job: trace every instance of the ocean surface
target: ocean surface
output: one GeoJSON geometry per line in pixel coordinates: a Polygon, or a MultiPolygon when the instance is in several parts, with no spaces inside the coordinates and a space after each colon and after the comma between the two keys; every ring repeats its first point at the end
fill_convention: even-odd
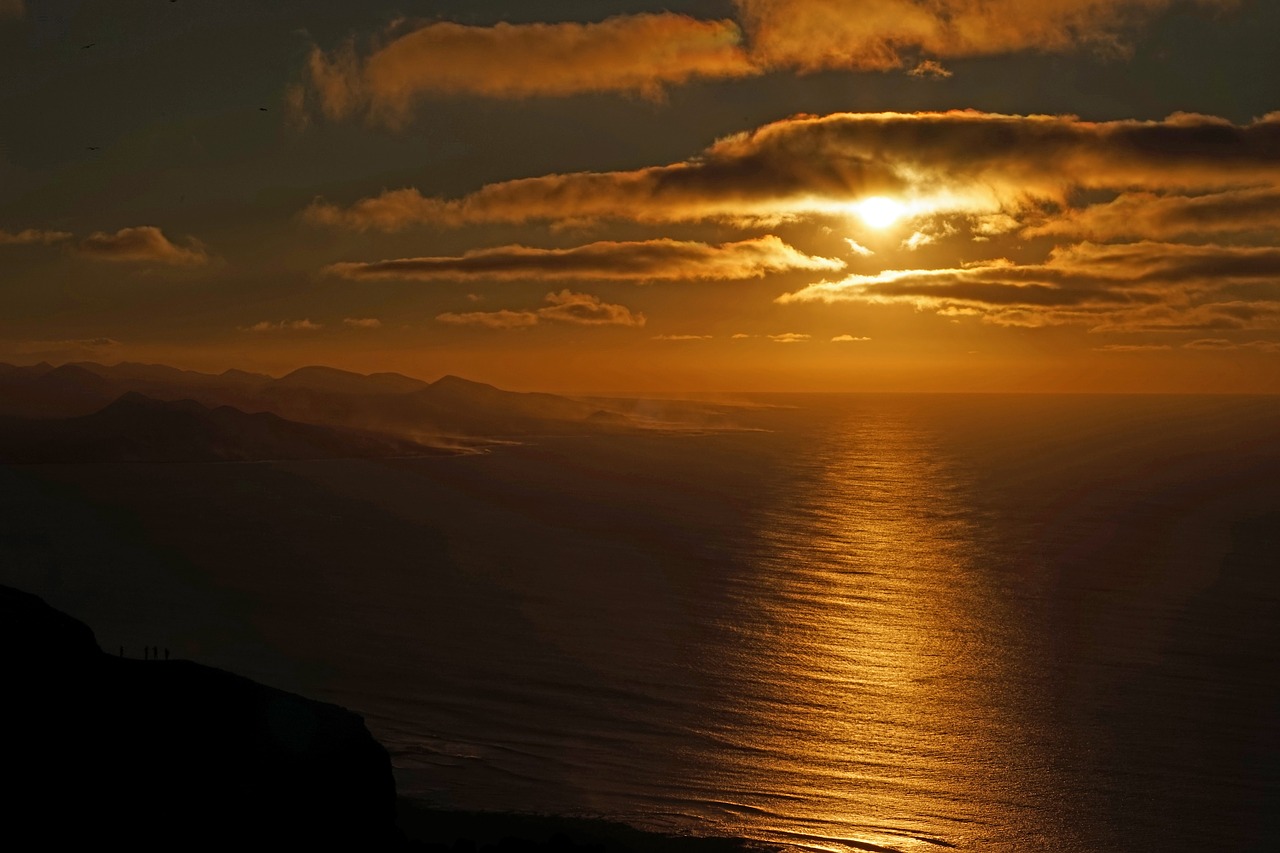
{"type": "MultiPolygon", "coordinates": [[[[445,807],[607,816],[649,829],[749,837],[814,850],[1132,853],[1280,850],[1280,399],[1255,397],[779,395],[735,398],[725,427],[643,435],[547,438],[478,455],[410,460],[235,464],[0,467],[0,582],[31,590],[93,625],[103,648],[133,656],[149,644],[358,710],[393,756],[400,793],[445,807]]],[[[675,404],[648,402],[658,416],[675,404]]]]}

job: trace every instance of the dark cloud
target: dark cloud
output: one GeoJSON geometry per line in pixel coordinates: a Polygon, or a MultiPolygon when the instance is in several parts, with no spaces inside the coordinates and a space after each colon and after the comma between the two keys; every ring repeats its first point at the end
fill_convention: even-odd
{"type": "MultiPolygon", "coordinates": [[[[1065,205],[1077,190],[1223,190],[1280,184],[1280,112],[1240,126],[1211,116],[1176,114],[1162,121],[1087,122],[1071,116],[1023,116],[956,111],[941,113],[884,113],[794,117],[722,139],[688,161],[630,171],[559,174],[494,183],[456,199],[425,197],[416,189],[391,190],[344,208],[317,199],[305,213],[311,222],[349,228],[394,230],[417,224],[456,226],[474,223],[617,219],[644,222],[719,220],[748,223],[851,214],[851,204],[874,194],[900,199],[909,215],[1020,213],[1048,202],[1065,205]]],[[[1022,220],[1005,215],[1005,221],[988,220],[988,229],[1017,228],[1022,220]]]]}

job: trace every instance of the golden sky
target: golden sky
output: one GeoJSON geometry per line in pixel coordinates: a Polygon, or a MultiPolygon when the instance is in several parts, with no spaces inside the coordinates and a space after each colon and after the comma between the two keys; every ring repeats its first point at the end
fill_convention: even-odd
{"type": "Polygon", "coordinates": [[[449,372],[515,389],[626,391],[753,390],[1280,391],[1280,51],[1280,4],[1260,0],[698,0],[677,3],[581,2],[281,3],[0,2],[0,361],[149,361],[217,372],[232,367],[278,373],[311,363],[432,378],[449,372]]]}

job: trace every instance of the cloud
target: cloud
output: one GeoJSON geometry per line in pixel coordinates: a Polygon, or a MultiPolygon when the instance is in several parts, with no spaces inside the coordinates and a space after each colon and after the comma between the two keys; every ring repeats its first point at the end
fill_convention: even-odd
{"type": "Polygon", "coordinates": [[[767,336],[771,341],[784,344],[799,343],[807,342],[811,339],[811,335],[798,333],[784,333],[780,334],[771,334],[767,336]]]}
{"type": "Polygon", "coordinates": [[[494,329],[526,328],[537,325],[544,321],[593,326],[614,325],[640,327],[647,323],[644,314],[633,312],[625,306],[604,302],[594,295],[573,292],[566,289],[546,294],[544,298],[545,305],[537,309],[518,311],[503,309],[494,311],[457,313],[447,312],[436,316],[437,321],[453,325],[474,325],[494,329]]]}
{"type": "Polygon", "coordinates": [[[1091,240],[1109,240],[1126,237],[1164,239],[1181,236],[1280,230],[1280,187],[1266,186],[1193,196],[1156,194],[1147,192],[1123,193],[1110,202],[1065,211],[1024,229],[1024,236],[1064,235],[1091,240]]]}
{"type": "Polygon", "coordinates": [[[952,75],[938,60],[1035,50],[1061,53],[1086,46],[1114,54],[1124,53],[1123,35],[1173,4],[1232,7],[1238,0],[938,0],[737,0],[738,19],[700,19],[668,12],[619,15],[597,22],[513,23],[473,26],[446,21],[418,22],[397,21],[363,48],[351,39],[330,52],[314,46],[301,73],[302,81],[288,90],[285,104],[304,121],[313,110],[334,121],[362,117],[393,126],[402,124],[422,98],[459,95],[504,98],[563,96],[592,92],[624,92],[655,98],[667,87],[701,79],[735,79],[779,70],[806,73],[829,69],[881,71],[912,65],[911,76],[938,80],[952,75]]]}
{"type": "Polygon", "coordinates": [[[1015,264],[1005,260],[985,261],[958,268],[887,270],[873,275],[851,275],[837,282],[822,281],[777,298],[778,303],[850,301],[877,304],[904,304],[950,316],[975,316],[1000,325],[1032,326],[1084,324],[1097,331],[1142,330],[1182,330],[1200,328],[1272,328],[1280,316],[1280,247],[1219,246],[1142,242],[1130,244],[1078,244],[1054,249],[1042,264],[1015,264]]]}
{"type": "Polygon", "coordinates": [[[953,73],[935,60],[923,60],[908,72],[909,76],[924,79],[937,80],[946,79],[952,77],[953,73]]]}
{"type": "Polygon", "coordinates": [[[0,20],[11,19],[19,19],[24,17],[26,12],[24,0],[0,0],[0,20]]]}
{"type": "Polygon", "coordinates": [[[73,235],[68,232],[34,229],[25,229],[18,232],[11,232],[0,230],[0,245],[47,244],[69,240],[73,235]]]}
{"type": "Polygon", "coordinates": [[[550,293],[546,295],[547,306],[538,310],[539,318],[583,325],[610,325],[643,326],[646,321],[643,314],[634,314],[624,306],[604,303],[597,297],[586,294],[574,293],[566,289],[556,293],[550,293]]]}
{"type": "Polygon", "coordinates": [[[50,361],[68,361],[101,358],[113,355],[122,345],[120,341],[109,337],[99,336],[90,338],[53,340],[36,340],[9,342],[0,342],[0,353],[7,353],[17,357],[50,361]]]}
{"type": "Polygon", "coordinates": [[[172,265],[200,265],[208,263],[209,257],[201,244],[189,237],[189,247],[182,247],[174,244],[165,237],[159,228],[152,226],[140,226],[121,229],[113,234],[97,232],[81,241],[77,248],[80,253],[100,260],[127,262],[148,262],[172,265]]]}
{"type": "Polygon", "coordinates": [[[1123,352],[1127,353],[1140,352],[1148,352],[1167,351],[1171,349],[1171,346],[1162,344],[1111,344],[1093,348],[1095,351],[1106,352],[1123,352]]]}
{"type": "Polygon", "coordinates": [[[396,230],[412,225],[454,226],[501,222],[623,220],[649,223],[712,220],[749,224],[852,215],[851,205],[867,196],[884,195],[900,200],[913,217],[964,213],[988,218],[981,224],[990,231],[1019,226],[1021,213],[1049,203],[1067,205],[1073,192],[1084,190],[1218,191],[1280,183],[1280,112],[1240,125],[1210,116],[1175,114],[1161,121],[1088,122],[1072,116],[1026,116],[954,111],[922,113],[843,113],[825,116],[798,116],[721,139],[688,161],[627,171],[554,174],[490,184],[457,199],[427,197],[411,188],[388,191],[344,208],[318,199],[303,214],[314,223],[354,229],[396,230]]]}
{"type": "Polygon", "coordinates": [[[831,342],[867,342],[872,339],[869,337],[857,337],[846,334],[845,335],[841,335],[831,338],[831,342]]]}
{"type": "Polygon", "coordinates": [[[301,94],[290,94],[293,101],[308,100],[331,121],[361,115],[392,126],[404,122],[416,102],[424,97],[457,95],[508,98],[572,95],[591,92],[629,92],[656,98],[666,86],[703,78],[733,78],[759,73],[742,48],[742,33],[732,20],[702,20],[670,13],[615,16],[596,23],[542,23],[469,26],[440,20],[395,35],[363,56],[350,41],[330,54],[314,47],[305,67],[301,94]]]}
{"type": "MultiPolygon", "coordinates": [[[[1087,46],[1113,53],[1124,50],[1121,38],[1125,31],[1178,2],[1169,0],[966,0],[736,0],[754,60],[771,68],[788,68],[811,72],[825,69],[886,70],[902,67],[920,54],[938,58],[974,57],[1025,51],[1063,52],[1087,46]]],[[[1237,0],[1198,0],[1200,6],[1232,7],[1237,0]]]]}
{"type": "Polygon", "coordinates": [[[923,246],[931,243],[935,241],[935,237],[923,231],[914,231],[909,237],[902,241],[901,247],[910,251],[914,251],[923,246]]]}
{"type": "Polygon", "coordinates": [[[696,341],[713,339],[713,335],[676,334],[661,334],[652,337],[652,340],[667,341],[696,341]]]}
{"type": "Polygon", "coordinates": [[[382,324],[381,320],[376,318],[344,318],[342,322],[348,327],[359,329],[373,329],[380,328],[382,324]]]}
{"type": "Polygon", "coordinates": [[[502,309],[497,311],[456,313],[448,312],[437,315],[436,319],[440,322],[452,325],[475,325],[493,329],[507,329],[529,327],[539,323],[539,315],[533,311],[514,311],[502,309]]]}
{"type": "Polygon", "coordinates": [[[736,333],[731,336],[731,340],[738,340],[749,339],[757,336],[753,335],[744,333],[736,333]]]}
{"type": "Polygon", "coordinates": [[[844,238],[849,247],[852,252],[861,256],[870,256],[875,254],[874,251],[859,243],[851,238],[844,238]]]}
{"type": "Polygon", "coordinates": [[[323,328],[323,324],[311,322],[310,318],[290,321],[284,320],[276,322],[262,321],[246,327],[238,327],[242,331],[258,333],[280,331],[315,331],[323,328]]]}
{"type": "Polygon", "coordinates": [[[1229,351],[1246,350],[1252,350],[1264,352],[1280,352],[1280,342],[1263,340],[1256,340],[1239,343],[1224,339],[1198,339],[1182,344],[1183,348],[1201,350],[1229,351]]]}
{"type": "Polygon", "coordinates": [[[659,280],[722,279],[756,278],[772,272],[791,270],[839,270],[845,266],[843,261],[805,255],[772,235],[720,245],[662,239],[639,242],[604,241],[565,249],[544,249],[515,245],[473,250],[456,257],[426,257],[363,263],[337,263],[326,268],[327,272],[351,279],[459,280],[472,279],[571,279],[652,281],[659,280]]]}

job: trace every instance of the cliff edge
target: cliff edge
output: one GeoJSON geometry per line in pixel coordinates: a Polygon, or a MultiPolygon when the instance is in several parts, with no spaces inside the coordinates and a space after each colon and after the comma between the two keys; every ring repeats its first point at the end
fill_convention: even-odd
{"type": "Polygon", "coordinates": [[[90,628],[29,594],[0,585],[0,746],[9,796],[5,810],[8,839],[28,837],[38,849],[74,849],[123,841],[132,850],[213,849],[260,849],[279,843],[285,849],[393,850],[401,845],[391,764],[385,749],[372,738],[360,716],[339,707],[280,691],[227,672],[186,661],[124,659],[101,652],[90,628]]]}

